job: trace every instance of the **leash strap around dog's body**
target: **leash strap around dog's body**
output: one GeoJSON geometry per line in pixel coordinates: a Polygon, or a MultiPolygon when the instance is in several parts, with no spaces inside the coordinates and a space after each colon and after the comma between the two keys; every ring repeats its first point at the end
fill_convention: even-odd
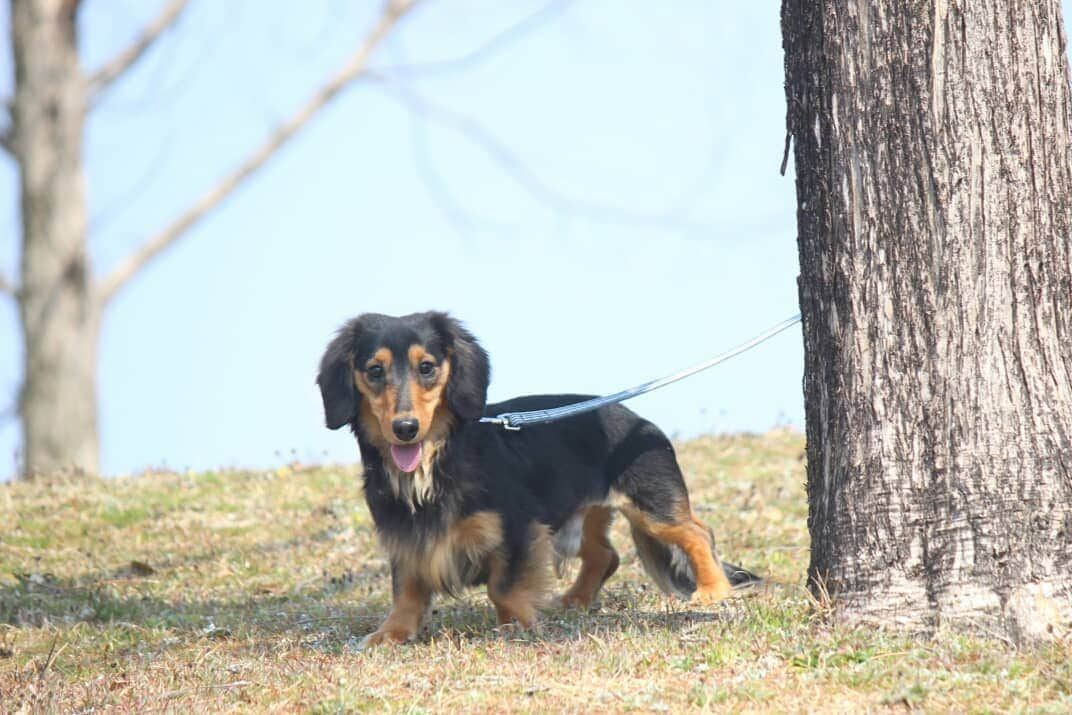
{"type": "Polygon", "coordinates": [[[659,379],[653,380],[617,393],[551,409],[505,413],[492,417],[483,417],[480,422],[498,424],[505,429],[514,431],[519,430],[524,426],[549,423],[598,409],[607,405],[622,402],[633,397],[655,390],[715,366],[762,343],[801,321],[801,314],[798,313],[746,342],[709,360],[689,368],[659,379]]]}

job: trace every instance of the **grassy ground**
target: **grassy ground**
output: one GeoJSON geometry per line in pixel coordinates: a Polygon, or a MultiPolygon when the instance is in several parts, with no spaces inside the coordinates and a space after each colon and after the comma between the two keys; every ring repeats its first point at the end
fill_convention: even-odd
{"type": "Polygon", "coordinates": [[[176,710],[373,711],[829,711],[1072,712],[1072,653],[1067,644],[1016,653],[997,641],[950,635],[924,641],[881,632],[845,629],[827,624],[800,587],[808,559],[801,436],[776,430],[766,435],[699,439],[678,446],[697,512],[714,528],[725,556],[772,579],[769,591],[698,612],[659,595],[643,575],[621,523],[614,528],[623,563],[594,614],[548,613],[539,632],[498,631],[483,593],[474,591],[461,601],[441,600],[418,644],[363,653],[352,649],[360,636],[373,629],[386,612],[390,590],[386,564],[375,546],[353,468],[149,475],[127,480],[0,484],[0,711],[176,710]]]}

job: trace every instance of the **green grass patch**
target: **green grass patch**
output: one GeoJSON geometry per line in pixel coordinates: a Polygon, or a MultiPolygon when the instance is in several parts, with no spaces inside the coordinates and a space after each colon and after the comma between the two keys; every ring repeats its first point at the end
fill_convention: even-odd
{"type": "Polygon", "coordinates": [[[724,556],[769,578],[771,589],[700,612],[661,595],[644,575],[622,522],[612,532],[623,563],[591,614],[548,612],[538,633],[497,628],[484,593],[475,589],[458,600],[439,599],[417,644],[362,653],[353,646],[384,617],[390,602],[389,574],[360,493],[360,478],[353,467],[193,474],[156,473],[115,480],[44,481],[0,486],[0,520],[12,527],[0,532],[0,711],[61,712],[101,710],[348,712],[790,711],[1066,712],[1072,710],[1072,655],[1067,644],[1014,652],[1000,641],[951,634],[928,640],[833,626],[818,618],[802,586],[808,558],[802,436],[781,429],[764,435],[708,437],[680,444],[678,450],[698,515],[713,525],[724,556]]]}
{"type": "Polygon", "coordinates": [[[108,505],[102,509],[99,516],[102,522],[107,525],[115,528],[124,529],[134,525],[150,517],[151,513],[149,509],[143,506],[123,507],[115,505],[108,505]]]}

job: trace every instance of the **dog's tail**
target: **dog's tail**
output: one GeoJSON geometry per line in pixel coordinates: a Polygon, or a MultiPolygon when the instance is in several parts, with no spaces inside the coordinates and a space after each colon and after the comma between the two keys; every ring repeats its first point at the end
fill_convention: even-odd
{"type": "MultiPolygon", "coordinates": [[[[648,574],[664,593],[670,595],[675,594],[687,600],[696,589],[695,577],[688,559],[683,551],[675,545],[669,545],[653,537],[630,521],[631,533],[639,556],[648,574]]],[[[736,565],[722,561],[721,566],[735,593],[753,589],[762,582],[761,577],[736,565]]],[[[713,535],[710,534],[712,553],[716,553],[713,535]]]]}

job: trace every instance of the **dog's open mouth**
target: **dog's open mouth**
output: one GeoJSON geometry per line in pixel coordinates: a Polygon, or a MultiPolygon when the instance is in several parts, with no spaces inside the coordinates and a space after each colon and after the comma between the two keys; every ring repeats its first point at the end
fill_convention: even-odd
{"type": "Polygon", "coordinates": [[[401,445],[391,445],[390,450],[391,456],[399,470],[406,473],[410,473],[415,471],[420,463],[422,452],[421,443],[401,445]]]}

